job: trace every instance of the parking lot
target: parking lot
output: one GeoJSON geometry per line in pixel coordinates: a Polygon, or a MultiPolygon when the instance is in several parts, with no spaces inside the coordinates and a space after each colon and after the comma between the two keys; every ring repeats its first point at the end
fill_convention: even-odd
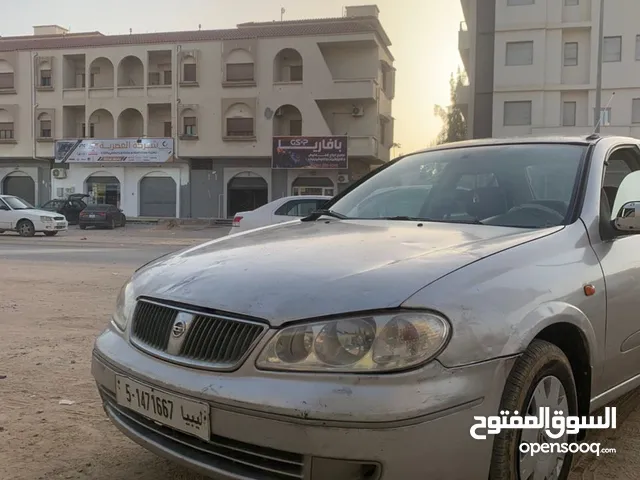
{"type": "MultiPolygon", "coordinates": [[[[0,316],[2,327],[0,338],[0,464],[0,479],[23,480],[47,479],[144,480],[198,479],[202,478],[158,458],[122,436],[105,417],[90,373],[90,359],[92,343],[96,335],[105,327],[119,288],[137,266],[159,255],[226,234],[229,229],[171,230],[132,226],[125,230],[107,231],[72,231],[59,237],[24,239],[9,235],[0,235],[0,316]]],[[[600,441],[605,448],[617,448],[617,454],[597,458],[585,455],[578,458],[572,479],[636,479],[640,470],[640,404],[638,391],[618,401],[618,429],[590,435],[589,441],[600,441]]]]}

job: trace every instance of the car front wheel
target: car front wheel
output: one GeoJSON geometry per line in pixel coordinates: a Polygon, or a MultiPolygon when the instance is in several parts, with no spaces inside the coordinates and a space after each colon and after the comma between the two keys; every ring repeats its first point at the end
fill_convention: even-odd
{"type": "Polygon", "coordinates": [[[28,220],[21,220],[17,226],[17,230],[20,236],[25,237],[33,237],[35,234],[35,228],[32,222],[28,220]]]}
{"type": "MultiPolygon", "coordinates": [[[[500,411],[507,410],[509,414],[538,417],[541,407],[549,407],[551,419],[556,411],[561,411],[563,416],[577,416],[577,396],[575,382],[570,363],[565,354],[556,346],[543,340],[535,340],[516,362],[508,378],[501,402],[500,411]]],[[[556,430],[550,425],[546,425],[539,429],[514,429],[502,430],[494,439],[490,476],[490,480],[532,480],[537,479],[564,480],[568,478],[573,458],[572,452],[561,453],[565,449],[552,445],[546,449],[550,453],[531,453],[533,444],[568,444],[576,441],[576,435],[565,432],[559,439],[550,438],[545,429],[556,430]]]]}

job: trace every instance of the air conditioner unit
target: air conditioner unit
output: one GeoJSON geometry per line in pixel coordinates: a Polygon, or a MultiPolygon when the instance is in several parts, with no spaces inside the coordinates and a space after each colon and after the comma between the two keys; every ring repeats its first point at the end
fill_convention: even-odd
{"type": "Polygon", "coordinates": [[[364,114],[364,108],[361,106],[353,106],[352,112],[352,116],[357,117],[363,116],[364,114]]]}
{"type": "Polygon", "coordinates": [[[340,184],[344,184],[349,183],[349,176],[345,174],[343,175],[338,175],[337,179],[337,183],[340,184]]]}
{"type": "Polygon", "coordinates": [[[63,179],[67,177],[67,169],[57,168],[52,170],[52,176],[57,179],[63,179]]]}

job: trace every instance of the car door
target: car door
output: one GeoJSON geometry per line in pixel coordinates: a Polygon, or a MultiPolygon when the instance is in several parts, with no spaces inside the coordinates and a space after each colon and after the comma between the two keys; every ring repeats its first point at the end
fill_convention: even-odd
{"type": "Polygon", "coordinates": [[[318,209],[318,205],[324,203],[323,200],[299,198],[287,201],[274,212],[272,219],[272,223],[280,223],[290,221],[296,218],[301,218],[306,216],[318,209]]]}
{"type": "Polygon", "coordinates": [[[640,201],[640,151],[637,146],[631,147],[627,146],[610,153],[601,186],[601,207],[600,238],[592,239],[593,248],[600,261],[605,278],[607,304],[606,309],[605,361],[603,369],[603,389],[607,390],[635,376],[640,374],[640,307],[640,296],[638,288],[640,281],[640,235],[615,235],[610,223],[615,217],[620,205],[629,201],[640,201]]]}
{"type": "Polygon", "coordinates": [[[12,216],[13,212],[5,202],[0,198],[0,230],[6,230],[11,229],[12,223],[12,216]]]}

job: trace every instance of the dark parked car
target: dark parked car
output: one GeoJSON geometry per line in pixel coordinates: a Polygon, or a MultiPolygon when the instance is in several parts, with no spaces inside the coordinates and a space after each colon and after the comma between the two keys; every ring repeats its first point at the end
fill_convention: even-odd
{"type": "Polygon", "coordinates": [[[80,212],[84,210],[88,205],[81,199],[89,196],[85,194],[74,194],[65,199],[57,199],[51,200],[42,205],[41,209],[61,214],[65,216],[69,224],[78,224],[80,212]]]}
{"type": "Polygon", "coordinates": [[[84,230],[89,226],[99,227],[112,229],[118,226],[125,226],[126,222],[126,218],[122,211],[113,205],[105,204],[92,204],[94,205],[89,205],[80,213],[79,220],[79,227],[84,230]]]}

